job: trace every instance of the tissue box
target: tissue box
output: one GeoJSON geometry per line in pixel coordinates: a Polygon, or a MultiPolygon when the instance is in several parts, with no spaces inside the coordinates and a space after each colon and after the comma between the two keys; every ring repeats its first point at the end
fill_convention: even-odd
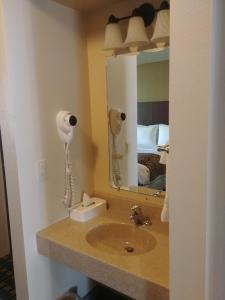
{"type": "Polygon", "coordinates": [[[70,214],[70,218],[76,221],[81,222],[85,222],[97,216],[106,211],[107,206],[106,205],[106,200],[98,198],[91,198],[93,202],[94,203],[89,206],[85,207],[81,204],[73,210],[72,210],[70,214]]]}

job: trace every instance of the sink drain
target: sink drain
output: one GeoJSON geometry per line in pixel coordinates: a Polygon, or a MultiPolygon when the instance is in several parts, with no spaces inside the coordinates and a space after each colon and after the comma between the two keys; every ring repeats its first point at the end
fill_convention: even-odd
{"type": "Polygon", "coordinates": [[[124,248],[126,252],[131,253],[135,251],[134,247],[128,246],[127,246],[124,248]]]}

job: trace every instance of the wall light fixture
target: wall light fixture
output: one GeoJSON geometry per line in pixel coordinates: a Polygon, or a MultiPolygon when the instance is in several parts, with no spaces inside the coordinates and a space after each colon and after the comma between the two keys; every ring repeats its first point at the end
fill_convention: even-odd
{"type": "Polygon", "coordinates": [[[149,3],[145,3],[137,8],[135,8],[130,16],[119,18],[113,15],[110,16],[107,23],[105,31],[105,37],[104,50],[111,50],[115,51],[124,49],[128,48],[132,51],[137,51],[141,47],[145,47],[152,42],[158,46],[162,47],[162,45],[168,45],[169,39],[169,4],[167,1],[163,1],[159,9],[155,9],[153,5],[149,3]],[[119,23],[120,22],[125,20],[129,20],[128,27],[127,35],[124,43],[123,41],[119,23]],[[153,22],[157,15],[156,23],[156,27],[151,40],[149,38],[147,34],[146,27],[150,26],[153,22]]]}

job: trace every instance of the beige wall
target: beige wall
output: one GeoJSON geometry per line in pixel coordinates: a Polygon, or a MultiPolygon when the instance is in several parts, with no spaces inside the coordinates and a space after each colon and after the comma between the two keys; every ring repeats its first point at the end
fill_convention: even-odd
{"type": "Polygon", "coordinates": [[[138,65],[137,70],[138,74],[137,78],[138,78],[138,102],[160,101],[164,101],[169,100],[169,61],[164,61],[162,62],[158,62],[142,64],[138,65]]]}
{"type": "Polygon", "coordinates": [[[2,161],[0,156],[0,257],[2,257],[8,254],[9,254],[10,250],[9,243],[9,237],[7,220],[6,205],[5,198],[4,185],[2,167],[2,161]]]}
{"type": "MultiPolygon", "coordinates": [[[[103,50],[104,40],[104,28],[110,14],[114,14],[118,17],[130,14],[133,8],[144,2],[135,0],[132,1],[128,0],[103,10],[101,10],[89,15],[86,19],[87,41],[88,51],[89,73],[90,88],[91,108],[92,135],[95,146],[94,190],[97,192],[108,193],[116,195],[126,195],[130,198],[135,199],[145,199],[146,196],[123,191],[118,192],[117,190],[111,188],[109,184],[109,174],[108,151],[108,132],[107,109],[106,73],[105,66],[105,55],[103,50]]],[[[150,1],[157,7],[160,5],[161,1],[150,1]]],[[[124,22],[124,26],[126,27],[128,23],[124,22]]]]}
{"type": "MultiPolygon", "coordinates": [[[[64,159],[63,146],[59,140],[56,128],[55,118],[58,111],[62,109],[72,110],[78,118],[78,124],[75,131],[75,136],[72,146],[72,155],[78,200],[82,191],[92,193],[93,189],[92,170],[92,151],[89,96],[88,91],[88,75],[86,47],[86,42],[81,15],[50,0],[3,0],[3,28],[6,57],[5,61],[7,73],[8,90],[5,101],[6,105],[2,106],[2,115],[10,120],[14,137],[18,174],[15,165],[11,165],[9,154],[12,148],[7,148],[7,159],[6,164],[9,189],[10,217],[12,221],[13,243],[15,262],[15,273],[18,284],[18,300],[29,300],[22,287],[27,277],[29,299],[36,300],[53,300],[70,286],[79,285],[81,294],[87,291],[89,283],[85,277],[63,266],[57,264],[37,254],[35,235],[37,231],[66,216],[65,210],[61,201],[64,190],[64,159]],[[46,158],[47,164],[47,180],[39,179],[38,161],[46,158]],[[20,202],[13,194],[14,188],[14,174],[18,176],[20,202]],[[25,264],[19,255],[19,246],[22,241],[24,246],[25,264]],[[20,212],[22,224],[19,223],[17,217],[20,212]],[[23,236],[19,236],[21,225],[23,236]],[[8,111],[4,110],[8,105],[8,111]]],[[[4,142],[7,138],[8,128],[4,128],[4,142]]]]}

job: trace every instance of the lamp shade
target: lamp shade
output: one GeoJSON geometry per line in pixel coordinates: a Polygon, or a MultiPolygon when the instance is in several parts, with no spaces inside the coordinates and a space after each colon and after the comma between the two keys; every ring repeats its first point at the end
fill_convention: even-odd
{"type": "Polygon", "coordinates": [[[123,48],[123,42],[121,33],[120,28],[118,23],[110,23],[106,25],[105,33],[105,37],[104,50],[113,50],[123,48]]]}
{"type": "Polygon", "coordinates": [[[130,19],[128,27],[128,31],[125,43],[126,48],[127,47],[137,47],[147,45],[149,42],[148,36],[147,35],[145,26],[143,18],[140,16],[134,16],[131,18],[130,19]]]}
{"type": "Polygon", "coordinates": [[[158,47],[164,47],[169,44],[169,39],[170,21],[170,13],[169,9],[164,9],[166,10],[161,10],[158,12],[156,21],[155,30],[152,37],[151,42],[153,43],[158,47]]]}

